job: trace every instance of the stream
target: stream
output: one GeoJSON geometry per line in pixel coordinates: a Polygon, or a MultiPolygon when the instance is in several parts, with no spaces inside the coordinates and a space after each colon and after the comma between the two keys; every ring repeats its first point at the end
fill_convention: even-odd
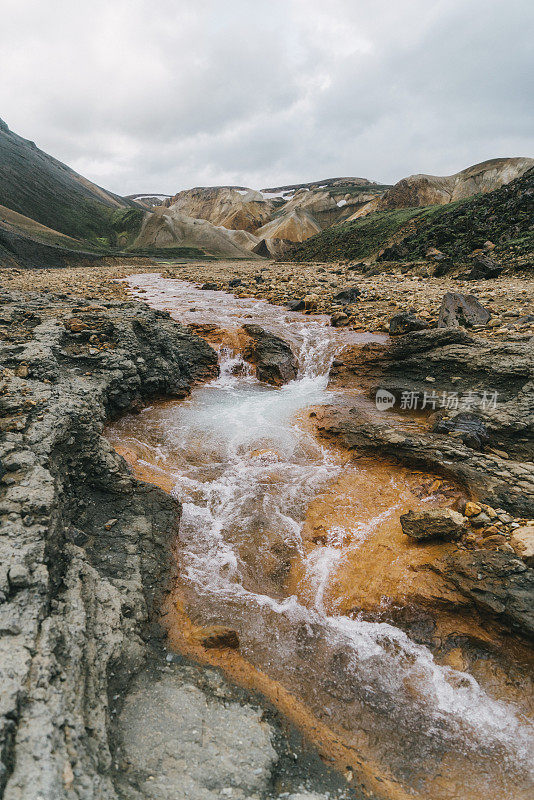
{"type": "Polygon", "coordinates": [[[443,506],[444,498],[425,488],[431,481],[400,466],[351,460],[333,445],[318,441],[307,416],[310,408],[342,402],[341,393],[329,387],[329,371],[335,355],[344,345],[384,338],[329,327],[328,318],[292,313],[263,301],[195,288],[190,284],[148,273],[127,279],[133,295],[185,323],[212,326],[212,337],[219,338],[220,375],[208,384],[195,388],[187,399],[156,403],[107,427],[107,435],[120,452],[131,451],[141,474],[171,490],[183,507],[177,551],[179,590],[188,617],[198,626],[223,625],[238,632],[241,657],[285,688],[387,781],[384,796],[486,800],[519,800],[533,796],[534,730],[515,694],[491,691],[468,672],[437,661],[431,650],[388,622],[373,621],[341,601],[352,563],[356,563],[373,537],[391,538],[405,509],[443,506]],[[241,325],[252,321],[286,340],[298,356],[298,378],[278,389],[259,382],[234,343],[241,325]]]}

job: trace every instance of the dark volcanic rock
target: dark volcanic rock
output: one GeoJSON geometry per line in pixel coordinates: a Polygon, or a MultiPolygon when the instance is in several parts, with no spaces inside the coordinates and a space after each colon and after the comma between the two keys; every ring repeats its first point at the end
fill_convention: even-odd
{"type": "Polygon", "coordinates": [[[472,295],[465,295],[454,292],[447,292],[443,299],[439,314],[438,323],[438,328],[451,327],[471,327],[475,325],[485,325],[489,320],[491,316],[491,312],[482,306],[476,298],[472,295]]]}
{"type": "Polygon", "coordinates": [[[534,638],[534,570],[529,568],[513,554],[483,550],[481,551],[459,551],[451,555],[443,561],[435,563],[435,569],[442,574],[464,594],[472,599],[476,606],[524,635],[534,638]]]}
{"type": "Polygon", "coordinates": [[[496,278],[502,273],[503,269],[492,257],[484,253],[477,253],[473,258],[473,267],[469,274],[466,277],[467,280],[483,280],[496,278]]]}
{"type": "Polygon", "coordinates": [[[389,334],[393,336],[426,329],[428,328],[428,324],[415,316],[415,314],[408,312],[402,312],[390,318],[389,327],[389,334]]]}
{"type": "MultiPolygon", "coordinates": [[[[396,396],[398,408],[404,392],[416,392],[420,410],[426,393],[435,397],[426,407],[427,412],[435,411],[434,431],[456,436],[477,449],[487,446],[501,449],[520,461],[532,462],[534,447],[534,405],[532,401],[534,390],[534,338],[517,341],[496,341],[475,337],[462,328],[437,328],[390,338],[389,342],[368,344],[352,349],[350,359],[344,354],[345,370],[374,396],[378,389],[384,389],[396,396]],[[480,423],[465,424],[469,416],[460,417],[454,422],[441,428],[441,422],[455,418],[459,414],[476,416],[480,423]]],[[[337,367],[331,372],[335,379],[337,367]]]]}
{"type": "Polygon", "coordinates": [[[456,414],[448,418],[440,419],[434,425],[433,430],[437,433],[454,433],[459,434],[459,438],[468,446],[477,450],[481,450],[484,444],[489,440],[489,436],[487,427],[481,418],[475,414],[468,412],[456,414]]]}
{"type": "Polygon", "coordinates": [[[363,452],[379,453],[416,467],[436,471],[454,478],[473,493],[479,499],[495,508],[505,508],[518,516],[534,516],[534,464],[526,462],[518,463],[492,454],[486,455],[472,450],[457,438],[429,433],[397,431],[386,420],[382,422],[368,416],[359,407],[349,408],[330,408],[317,414],[316,419],[319,431],[324,435],[336,437],[343,446],[363,452]]]}
{"type": "Polygon", "coordinates": [[[251,339],[250,343],[246,346],[242,356],[256,367],[256,375],[259,380],[278,386],[296,378],[297,374],[297,361],[290,347],[285,341],[255,324],[245,324],[243,329],[251,339]]]}
{"type": "Polygon", "coordinates": [[[401,526],[403,531],[407,536],[421,541],[437,539],[448,540],[459,538],[468,531],[467,521],[460,513],[449,508],[433,509],[426,511],[410,511],[400,517],[401,526]]]}
{"type": "Polygon", "coordinates": [[[337,302],[345,304],[351,304],[357,300],[361,293],[359,288],[355,286],[351,286],[344,289],[336,294],[333,298],[334,302],[337,302]]]}
{"type": "Polygon", "coordinates": [[[306,305],[304,299],[296,299],[286,304],[289,311],[300,311],[305,310],[306,305]]]}
{"type": "Polygon", "coordinates": [[[163,312],[156,312],[139,303],[107,303],[97,308],[44,294],[30,299],[3,298],[0,406],[2,429],[0,503],[0,677],[3,695],[0,710],[1,795],[10,798],[65,800],[75,795],[84,800],[116,798],[109,731],[111,726],[110,699],[126,686],[130,675],[140,669],[146,656],[146,643],[158,633],[153,609],[172,581],[173,548],[181,506],[161,490],[133,478],[125,462],[101,435],[105,417],[136,407],[159,395],[185,396],[193,382],[216,374],[216,353],[204,342],[174,322],[163,312]],[[77,317],[82,325],[64,324],[77,317]]]}

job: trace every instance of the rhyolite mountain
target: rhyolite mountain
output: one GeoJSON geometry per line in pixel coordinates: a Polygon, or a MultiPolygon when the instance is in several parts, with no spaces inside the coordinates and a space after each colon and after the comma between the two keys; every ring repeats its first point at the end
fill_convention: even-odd
{"type": "Polygon", "coordinates": [[[457,188],[461,198],[439,202],[436,194],[432,196],[434,204],[378,210],[330,228],[294,247],[285,257],[297,261],[325,261],[373,259],[408,262],[423,259],[432,247],[459,264],[469,263],[469,256],[478,249],[488,247],[494,251],[492,256],[510,263],[512,267],[528,267],[530,255],[534,252],[534,159],[500,159],[495,162],[507,161],[502,170],[495,173],[495,182],[500,184],[499,188],[489,189],[488,182],[471,184],[481,191],[466,197],[461,196],[467,191],[467,185],[457,188]],[[519,170],[520,175],[509,182],[503,178],[519,170]]]}
{"type": "MultiPolygon", "coordinates": [[[[308,183],[279,186],[258,190],[241,186],[195,187],[170,196],[158,193],[122,197],[103,189],[10,130],[6,123],[0,120],[0,266],[57,266],[95,260],[104,256],[130,254],[159,257],[198,257],[249,258],[274,257],[322,260],[376,256],[416,229],[423,218],[427,224],[434,211],[467,201],[471,197],[498,190],[534,167],[533,158],[502,158],[484,162],[450,176],[415,175],[389,186],[358,177],[331,178],[308,183]]],[[[505,223],[512,229],[524,231],[525,221],[521,202],[509,204],[505,223]]],[[[469,216],[472,207],[465,206],[463,214],[469,216]]]]}

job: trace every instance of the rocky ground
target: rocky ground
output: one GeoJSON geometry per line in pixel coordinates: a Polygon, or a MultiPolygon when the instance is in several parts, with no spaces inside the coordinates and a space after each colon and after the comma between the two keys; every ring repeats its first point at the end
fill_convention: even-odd
{"type": "Polygon", "coordinates": [[[534,320],[524,319],[534,315],[534,278],[505,275],[493,280],[469,281],[446,277],[430,277],[431,263],[421,263],[420,268],[405,272],[400,264],[379,265],[377,274],[370,274],[350,264],[309,264],[233,261],[201,261],[172,264],[164,262],[156,265],[148,261],[145,265],[78,268],[51,270],[1,270],[0,277],[3,287],[27,291],[44,289],[95,299],[126,299],[127,291],[116,279],[141,271],[157,271],[168,277],[192,281],[200,285],[207,283],[237,295],[257,297],[278,304],[295,303],[299,301],[310,310],[328,314],[346,313],[348,327],[358,330],[387,331],[391,317],[401,311],[411,310],[429,324],[436,323],[444,294],[451,291],[472,294],[492,313],[489,322],[476,332],[486,337],[519,340],[530,337],[534,332],[534,320]],[[336,295],[356,286],[360,293],[352,303],[334,299],[336,295]]]}
{"type": "Polygon", "coordinates": [[[256,699],[233,690],[216,671],[202,669],[165,652],[155,610],[172,580],[172,544],[179,520],[179,506],[163,491],[134,479],[124,462],[101,436],[104,420],[163,396],[185,397],[193,383],[216,373],[216,355],[209,345],[163,313],[131,301],[118,278],[147,269],[229,291],[332,315],[334,323],[358,330],[388,331],[392,316],[408,313],[407,333],[378,345],[349,348],[337,358],[331,378],[341,387],[356,382],[373,397],[382,388],[398,400],[403,391],[483,392],[487,387],[500,393],[499,405],[461,425],[450,408],[425,415],[423,425],[406,435],[384,417],[369,418],[349,404],[316,417],[319,430],[354,451],[374,452],[451,475],[482,503],[460,508],[466,518],[454,559],[435,568],[447,574],[459,591],[502,626],[532,637],[534,473],[532,466],[532,280],[506,276],[489,281],[464,281],[403,272],[399,264],[373,275],[346,264],[318,265],[230,262],[194,263],[2,272],[0,410],[2,435],[0,480],[0,659],[3,692],[0,708],[0,796],[7,800],[134,800],[291,797],[298,800],[343,796],[342,782],[256,699]],[[462,328],[435,329],[445,292],[472,293],[488,310],[466,331],[462,328]],[[169,787],[186,763],[189,782],[172,795],[169,787]],[[179,724],[184,733],[178,741],[173,734],[179,724]]]}
{"type": "Polygon", "coordinates": [[[193,383],[216,374],[217,355],[206,343],[171,320],[166,312],[153,311],[141,303],[106,300],[100,291],[98,303],[76,297],[56,275],[63,292],[2,292],[0,313],[1,347],[0,557],[0,796],[7,800],[99,800],[121,798],[164,798],[210,800],[222,797],[251,798],[343,796],[344,778],[333,773],[257,699],[231,689],[218,672],[200,669],[165,651],[158,619],[161,598],[172,583],[172,547],[180,517],[180,507],[167,493],[133,478],[125,462],[101,435],[104,421],[159,396],[184,397],[193,383]]]}

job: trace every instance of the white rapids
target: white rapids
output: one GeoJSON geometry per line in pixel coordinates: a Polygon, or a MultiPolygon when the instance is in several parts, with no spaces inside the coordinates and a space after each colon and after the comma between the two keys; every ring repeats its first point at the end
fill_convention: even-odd
{"type": "MultiPolygon", "coordinates": [[[[492,699],[469,674],[436,663],[430,651],[390,624],[348,618],[325,611],[324,594],[329,580],[346,554],[346,532],[339,528],[328,530],[326,544],[306,557],[300,533],[308,504],[344,469],[340,459],[316,441],[295,418],[300,411],[310,406],[334,401],[327,387],[329,369],[344,334],[327,327],[324,319],[292,314],[261,301],[238,299],[224,293],[200,291],[183,282],[147,275],[130,279],[131,288],[149,288],[152,306],[169,310],[180,322],[192,317],[229,329],[253,320],[286,339],[299,353],[300,370],[297,379],[277,390],[259,383],[234,352],[221,349],[219,378],[194,390],[187,400],[146,409],[127,421],[129,435],[150,450],[151,462],[172,467],[175,483],[173,492],[183,505],[178,547],[180,570],[190,613],[204,624],[223,623],[238,630],[242,653],[297,694],[310,694],[309,685],[317,685],[311,704],[319,714],[335,717],[342,725],[365,731],[369,741],[381,740],[376,749],[387,756],[400,776],[409,769],[402,759],[438,761],[445,750],[485,764],[498,758],[502,766],[525,774],[534,762],[533,729],[512,704],[492,699]],[[300,555],[304,564],[310,602],[284,595],[284,564],[300,555]]],[[[371,534],[383,516],[351,531],[351,547],[371,534]]],[[[120,436],[122,420],[113,427],[120,436]]]]}

